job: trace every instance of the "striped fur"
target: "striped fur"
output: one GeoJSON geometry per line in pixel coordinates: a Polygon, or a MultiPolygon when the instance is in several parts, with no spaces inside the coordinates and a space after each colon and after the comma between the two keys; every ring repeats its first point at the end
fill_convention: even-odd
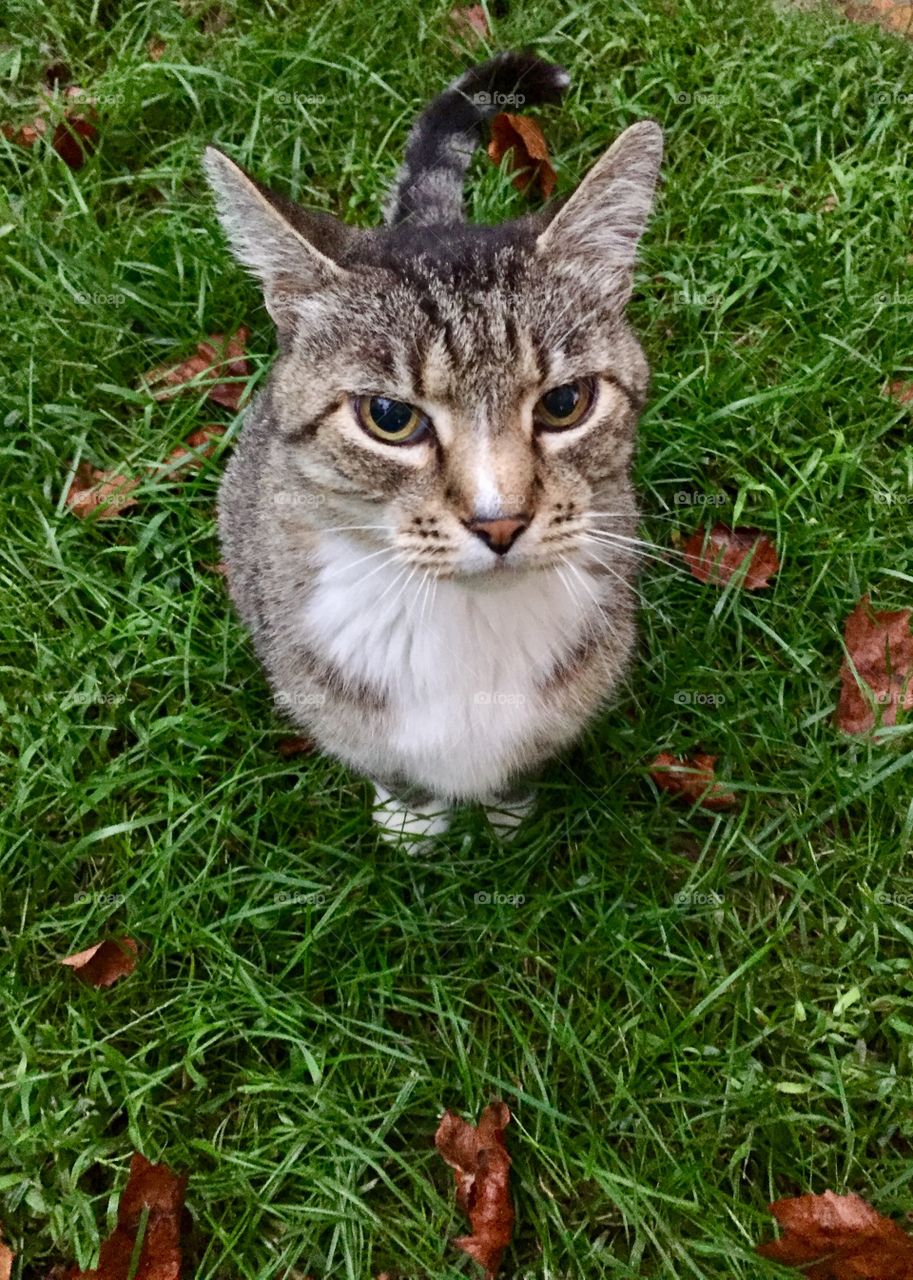
{"type": "Polygon", "coordinates": [[[477,137],[480,120],[462,110],[473,85],[535,85],[540,99],[561,90],[556,69],[524,55],[506,55],[463,76],[419,118],[387,213],[390,225],[371,230],[347,228],[284,202],[216,151],[207,153],[207,170],[218,197],[220,216],[237,255],[259,278],[280,336],[280,357],[248,416],[219,493],[219,522],[231,596],[249,629],[280,706],[328,752],[376,781],[383,831],[413,836],[442,829],[441,808],[468,800],[519,811],[519,782],[575,737],[624,676],[634,647],[637,506],[629,475],[636,421],[648,389],[647,361],[623,314],[631,289],[636,247],[652,202],[662,148],[658,126],[642,121],[621,136],[562,207],[492,228],[461,222],[462,138],[477,137]],[[420,443],[400,447],[374,439],[360,426],[351,404],[357,395],[386,395],[420,407],[434,427],[420,443]],[[597,392],[589,418],[565,433],[534,430],[532,406],[546,390],[588,375],[597,392]],[[514,519],[519,512],[528,523],[507,555],[500,556],[469,528],[471,522],[514,519]]]}

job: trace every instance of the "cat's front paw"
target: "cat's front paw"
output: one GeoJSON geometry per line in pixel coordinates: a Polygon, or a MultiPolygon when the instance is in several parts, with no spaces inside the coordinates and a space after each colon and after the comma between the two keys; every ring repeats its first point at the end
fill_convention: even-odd
{"type": "Polygon", "coordinates": [[[375,783],[374,821],[380,829],[381,838],[390,843],[406,846],[410,853],[415,854],[426,851],[432,844],[435,837],[446,832],[450,824],[450,815],[447,805],[443,801],[433,800],[426,803],[408,805],[378,783],[375,783]]]}
{"type": "Polygon", "coordinates": [[[536,799],[535,793],[531,792],[521,796],[512,796],[507,799],[493,797],[485,801],[485,812],[491,826],[503,841],[509,841],[514,838],[520,825],[535,807],[536,799]]]}

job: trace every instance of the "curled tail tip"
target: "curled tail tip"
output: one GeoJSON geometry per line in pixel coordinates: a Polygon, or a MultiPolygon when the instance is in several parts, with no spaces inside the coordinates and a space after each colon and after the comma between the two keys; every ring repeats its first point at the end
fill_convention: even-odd
{"type": "Polygon", "coordinates": [[[517,105],[554,103],[559,102],[570,84],[570,75],[562,65],[545,61],[529,50],[503,52],[486,61],[470,68],[454,81],[449,88],[471,98],[479,107],[498,106],[492,99],[502,95],[516,99],[517,105]]]}

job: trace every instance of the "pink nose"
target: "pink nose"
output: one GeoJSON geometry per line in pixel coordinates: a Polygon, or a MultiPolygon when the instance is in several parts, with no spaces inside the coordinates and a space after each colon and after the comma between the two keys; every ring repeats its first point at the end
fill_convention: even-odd
{"type": "Polygon", "coordinates": [[[498,555],[505,555],[529,523],[529,518],[524,515],[508,518],[503,518],[492,520],[474,520],[467,523],[467,527],[498,555]]]}

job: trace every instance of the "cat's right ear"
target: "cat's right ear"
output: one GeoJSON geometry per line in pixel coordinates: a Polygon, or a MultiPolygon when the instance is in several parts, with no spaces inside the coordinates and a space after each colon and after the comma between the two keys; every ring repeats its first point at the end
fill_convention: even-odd
{"type": "Polygon", "coordinates": [[[260,280],[267,309],[279,332],[280,338],[287,337],[295,327],[297,301],[309,294],[343,280],[349,274],[332,258],[333,249],[341,247],[348,229],[327,215],[312,215],[257,182],[218,149],[206,147],[203,163],[206,176],[216,196],[218,216],[236,258],[260,280]],[[320,235],[307,236],[311,220],[320,235]]]}

